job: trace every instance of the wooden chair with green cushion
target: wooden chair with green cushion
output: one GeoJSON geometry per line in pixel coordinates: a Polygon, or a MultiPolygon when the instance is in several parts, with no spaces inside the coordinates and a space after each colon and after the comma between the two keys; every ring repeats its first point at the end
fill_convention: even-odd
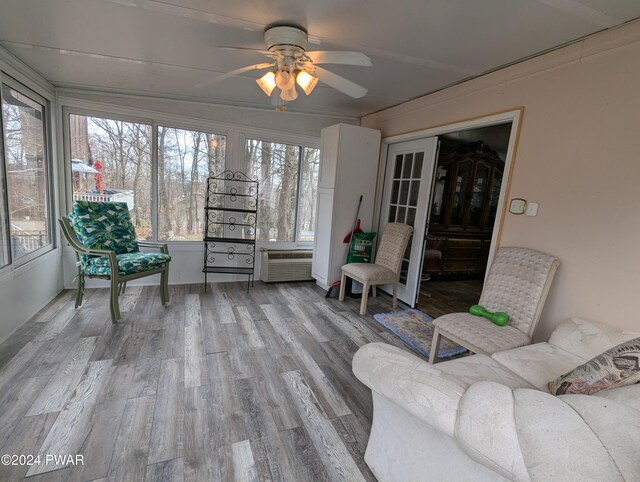
{"type": "Polygon", "coordinates": [[[78,289],[76,301],[76,308],[82,304],[86,277],[110,280],[111,284],[110,306],[112,322],[116,323],[121,317],[119,307],[118,296],[128,281],[161,273],[161,298],[164,306],[169,302],[168,280],[170,259],[167,244],[137,241],[135,230],[130,218],[127,203],[76,201],[68,217],[63,216],[59,221],[64,236],[76,253],[78,269],[78,289]],[[140,247],[158,248],[161,252],[141,252],[140,247]]]}

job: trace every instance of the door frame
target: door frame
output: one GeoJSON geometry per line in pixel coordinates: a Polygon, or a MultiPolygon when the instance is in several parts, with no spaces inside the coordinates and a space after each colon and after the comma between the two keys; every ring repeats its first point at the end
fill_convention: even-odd
{"type": "Polygon", "coordinates": [[[379,231],[379,223],[382,207],[388,149],[390,144],[395,143],[420,139],[427,137],[435,137],[460,131],[502,124],[511,122],[511,128],[507,152],[505,158],[505,165],[502,184],[498,202],[497,211],[487,263],[490,266],[496,250],[500,244],[507,205],[507,200],[510,190],[516,155],[524,112],[524,107],[519,107],[514,109],[500,112],[424,129],[382,138],[378,172],[378,177],[374,208],[375,231],[379,231]]]}

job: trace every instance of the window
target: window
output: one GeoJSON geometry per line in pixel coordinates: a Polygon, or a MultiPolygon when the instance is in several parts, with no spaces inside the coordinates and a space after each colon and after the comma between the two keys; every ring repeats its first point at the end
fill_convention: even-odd
{"type": "Polygon", "coordinates": [[[50,214],[48,184],[48,156],[45,132],[45,100],[24,88],[12,84],[2,84],[2,120],[4,157],[0,161],[0,174],[3,190],[0,200],[0,243],[0,266],[4,266],[50,244],[50,214]]]}
{"type": "Polygon", "coordinates": [[[257,178],[259,183],[258,218],[257,239],[261,241],[286,242],[295,242],[295,232],[299,165],[301,148],[297,146],[251,139],[247,139],[245,147],[245,157],[247,164],[247,172],[249,176],[257,178]]]}
{"type": "Polygon", "coordinates": [[[164,117],[160,120],[149,117],[120,118],[98,112],[70,111],[65,111],[67,145],[72,200],[86,200],[98,202],[126,202],[139,239],[170,241],[203,241],[205,220],[205,197],[208,178],[220,174],[226,170],[241,171],[260,181],[258,212],[257,240],[262,242],[307,243],[313,242],[320,155],[319,149],[302,143],[288,143],[247,138],[238,147],[228,139],[242,139],[240,130],[221,126],[212,129],[171,126],[172,118],[164,117]]]}
{"type": "Polygon", "coordinates": [[[152,239],[151,213],[152,209],[151,194],[152,177],[151,160],[151,125],[82,115],[69,114],[70,134],[71,169],[73,200],[85,200],[101,202],[127,202],[138,239],[152,239]]]}
{"type": "Polygon", "coordinates": [[[314,236],[315,218],[320,156],[320,150],[315,148],[304,147],[301,162],[300,187],[298,209],[298,224],[297,241],[314,241],[314,236]]]}
{"type": "Polygon", "coordinates": [[[221,173],[225,168],[226,137],[208,133],[158,126],[158,240],[190,240],[201,241],[204,233],[204,200],[207,180],[209,176],[221,173]]]}

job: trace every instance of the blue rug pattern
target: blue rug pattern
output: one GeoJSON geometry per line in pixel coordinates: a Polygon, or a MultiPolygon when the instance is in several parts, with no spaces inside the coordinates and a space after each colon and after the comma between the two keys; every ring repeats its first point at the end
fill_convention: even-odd
{"type": "MultiPolygon", "coordinates": [[[[433,318],[426,314],[416,309],[409,309],[388,313],[375,314],[374,319],[397,336],[406,344],[414,350],[427,358],[429,357],[433,337],[434,327],[432,322],[433,318]]],[[[467,351],[467,349],[443,337],[441,339],[438,358],[447,358],[462,354],[467,351]]]]}

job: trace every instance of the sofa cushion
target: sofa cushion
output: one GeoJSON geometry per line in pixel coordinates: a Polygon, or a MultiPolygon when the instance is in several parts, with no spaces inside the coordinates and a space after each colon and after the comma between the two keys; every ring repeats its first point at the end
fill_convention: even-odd
{"type": "Polygon", "coordinates": [[[605,389],[640,383],[640,337],[622,343],[604,352],[549,383],[549,391],[556,396],[569,393],[589,395],[605,389]]]}
{"type": "Polygon", "coordinates": [[[436,318],[432,324],[439,328],[444,336],[449,334],[467,342],[474,346],[465,346],[468,348],[477,348],[481,352],[489,354],[526,345],[530,343],[530,339],[527,335],[511,325],[502,326],[498,326],[486,319],[466,313],[452,313],[436,318]]]}
{"type": "Polygon", "coordinates": [[[639,332],[624,331],[612,326],[586,320],[579,318],[569,318],[556,327],[549,340],[549,343],[573,354],[588,360],[607,350],[611,347],[615,346],[626,341],[640,336],[639,332]]]}
{"type": "Polygon", "coordinates": [[[468,387],[473,384],[480,381],[490,381],[499,383],[511,388],[534,388],[534,386],[507,368],[488,356],[479,354],[442,362],[435,365],[439,370],[449,375],[468,387]]]}
{"type": "MultiPolygon", "coordinates": [[[[640,459],[637,454],[640,446],[640,411],[613,400],[609,400],[594,396],[578,395],[564,395],[557,397],[570,406],[584,421],[606,449],[615,466],[621,473],[624,479],[628,481],[640,481],[640,459]]],[[[573,447],[575,453],[582,461],[582,441],[578,441],[573,447]]],[[[592,476],[592,480],[610,480],[612,479],[598,478],[592,476]]],[[[585,480],[576,478],[575,480],[585,480]]]]}
{"type": "Polygon", "coordinates": [[[343,266],[342,270],[347,276],[356,278],[365,281],[374,281],[372,282],[395,280],[396,274],[387,268],[379,265],[366,263],[351,263],[343,266]]]}
{"type": "MultiPolygon", "coordinates": [[[[164,267],[171,259],[170,255],[162,253],[150,253],[136,252],[134,253],[126,253],[116,255],[120,276],[128,275],[160,268],[164,267]]],[[[88,276],[109,278],[111,273],[109,258],[103,257],[90,257],[84,265],[84,273],[88,276]]]]}
{"type": "Polygon", "coordinates": [[[634,384],[605,390],[598,392],[592,396],[604,398],[622,403],[628,406],[640,411],[640,384],[634,384]]]}
{"type": "MultiPolygon", "coordinates": [[[[592,429],[585,421],[582,413],[578,413],[566,400],[538,390],[514,389],[516,427],[524,461],[532,481],[577,481],[581,480],[600,481],[610,481],[639,480],[632,477],[625,479],[609,454],[611,449],[592,429]]],[[[615,414],[616,409],[621,408],[618,404],[610,409],[603,408],[602,399],[577,395],[568,396],[594,399],[591,409],[596,410],[600,416],[606,416],[611,425],[608,430],[614,433],[618,422],[612,423],[611,414],[620,421],[629,418],[623,413],[615,414]]],[[[639,447],[637,443],[630,445],[631,449],[639,447]]],[[[613,406],[615,402],[605,401],[613,406]]]]}
{"type": "Polygon", "coordinates": [[[544,342],[492,354],[492,358],[539,389],[548,392],[548,383],[563,374],[583,363],[585,359],[560,349],[554,345],[544,342]]]}

